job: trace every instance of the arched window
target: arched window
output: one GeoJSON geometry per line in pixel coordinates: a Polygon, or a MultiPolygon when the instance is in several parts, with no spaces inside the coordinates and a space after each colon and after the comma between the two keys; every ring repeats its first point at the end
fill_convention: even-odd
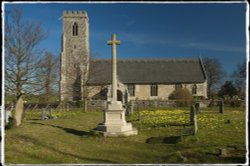
{"type": "Polygon", "coordinates": [[[151,87],[151,96],[158,96],[158,85],[156,84],[152,84],[151,87]]]}
{"type": "Polygon", "coordinates": [[[73,36],[77,36],[78,34],[78,24],[75,22],[73,25],[72,29],[73,35],[73,36]]]}
{"type": "Polygon", "coordinates": [[[135,96],[135,84],[128,84],[128,91],[130,96],[135,96]]]}
{"type": "Polygon", "coordinates": [[[197,85],[195,83],[192,87],[192,94],[197,94],[197,85]]]}

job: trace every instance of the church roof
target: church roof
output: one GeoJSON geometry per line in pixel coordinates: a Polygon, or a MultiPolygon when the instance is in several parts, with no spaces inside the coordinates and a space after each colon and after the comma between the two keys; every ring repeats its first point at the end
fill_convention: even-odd
{"type": "MultiPolygon", "coordinates": [[[[204,68],[201,59],[174,59],[137,59],[117,60],[117,70],[118,78],[122,83],[126,84],[130,83],[141,84],[150,84],[154,83],[163,84],[188,83],[202,83],[206,81],[206,76],[204,68]]],[[[112,80],[111,75],[111,60],[100,59],[98,60],[91,60],[89,68],[89,76],[87,84],[92,85],[111,84],[112,80]]]]}

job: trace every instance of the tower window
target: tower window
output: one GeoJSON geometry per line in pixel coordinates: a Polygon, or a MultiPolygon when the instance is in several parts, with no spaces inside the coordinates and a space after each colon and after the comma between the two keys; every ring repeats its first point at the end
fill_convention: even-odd
{"type": "Polygon", "coordinates": [[[73,36],[77,36],[78,34],[78,24],[75,22],[73,25],[72,29],[73,35],[73,36]]]}
{"type": "Polygon", "coordinates": [[[157,84],[153,84],[152,86],[151,84],[151,96],[158,96],[158,85],[157,84]]]}

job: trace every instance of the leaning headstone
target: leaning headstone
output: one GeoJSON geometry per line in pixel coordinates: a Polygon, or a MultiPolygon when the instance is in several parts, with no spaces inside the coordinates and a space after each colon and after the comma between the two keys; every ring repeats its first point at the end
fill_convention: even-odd
{"type": "Polygon", "coordinates": [[[223,99],[220,103],[219,108],[219,113],[223,114],[224,112],[224,104],[223,99]]]}
{"type": "Polygon", "coordinates": [[[196,113],[200,113],[200,103],[198,102],[196,103],[195,104],[196,113]]]}
{"type": "Polygon", "coordinates": [[[41,111],[42,115],[41,120],[46,120],[46,109],[44,108],[43,107],[41,111]]]}
{"type": "Polygon", "coordinates": [[[22,97],[20,96],[17,101],[15,108],[15,116],[14,114],[15,124],[16,126],[20,126],[21,124],[22,116],[24,107],[24,103],[22,97]]]}
{"type": "Polygon", "coordinates": [[[222,157],[226,157],[227,155],[227,150],[224,148],[219,148],[219,156],[222,157]]]}
{"type": "Polygon", "coordinates": [[[191,105],[190,110],[190,125],[194,125],[195,109],[193,105],[191,105]]]}
{"type": "Polygon", "coordinates": [[[197,119],[196,114],[195,107],[192,105],[190,109],[190,124],[192,127],[192,132],[195,136],[197,134],[198,130],[197,119]]]}

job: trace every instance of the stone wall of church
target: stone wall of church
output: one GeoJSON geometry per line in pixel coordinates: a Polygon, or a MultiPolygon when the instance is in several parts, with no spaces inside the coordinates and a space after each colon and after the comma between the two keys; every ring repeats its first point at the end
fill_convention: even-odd
{"type": "MultiPolygon", "coordinates": [[[[151,96],[151,85],[147,84],[139,84],[135,85],[135,96],[129,96],[129,100],[137,100],[135,99],[142,100],[168,100],[170,95],[175,89],[175,85],[173,84],[165,85],[167,84],[158,84],[158,96],[151,96]]],[[[207,98],[207,82],[203,82],[205,83],[200,83],[196,84],[197,88],[197,94],[193,94],[193,96],[197,96],[205,98],[207,98]]],[[[89,93],[89,98],[91,98],[99,93],[103,87],[104,86],[90,86],[88,87],[89,93]]],[[[182,84],[182,86],[186,88],[192,93],[192,88],[194,84],[182,84]]]]}
{"type": "Polygon", "coordinates": [[[88,94],[88,98],[93,98],[95,96],[99,95],[103,86],[102,86],[96,85],[98,86],[88,86],[87,88],[88,94]]]}
{"type": "MultiPolygon", "coordinates": [[[[173,84],[168,85],[164,84],[158,84],[158,96],[151,96],[151,85],[143,85],[139,84],[141,85],[135,85],[135,96],[130,96],[130,100],[136,100],[134,99],[143,100],[153,100],[157,99],[164,100],[168,100],[170,95],[175,89],[175,85],[173,84]]],[[[194,96],[200,96],[204,98],[207,98],[207,82],[203,82],[205,83],[200,83],[196,84],[197,86],[197,94],[192,95],[194,96]]],[[[182,84],[182,86],[186,88],[192,93],[192,88],[194,84],[182,84]]]]}

